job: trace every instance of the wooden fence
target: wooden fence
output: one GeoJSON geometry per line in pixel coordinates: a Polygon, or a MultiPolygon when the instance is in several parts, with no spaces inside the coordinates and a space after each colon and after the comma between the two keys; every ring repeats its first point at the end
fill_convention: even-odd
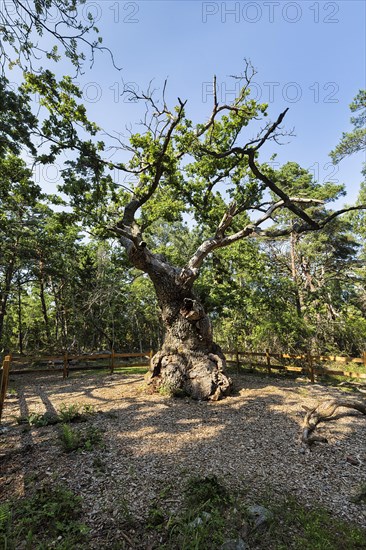
{"type": "MultiPolygon", "coordinates": [[[[48,372],[62,372],[63,378],[68,378],[70,371],[76,370],[99,369],[104,369],[109,370],[112,375],[116,366],[116,359],[123,358],[127,359],[140,357],[150,360],[153,353],[152,351],[139,353],[117,353],[113,350],[109,353],[81,354],[70,354],[66,351],[63,355],[47,356],[17,356],[13,355],[11,359],[11,366],[12,364],[11,374],[35,373],[48,372]],[[81,365],[77,363],[85,363],[98,361],[107,360],[107,365],[81,365]],[[49,363],[47,367],[37,368],[33,368],[35,363],[45,364],[49,363]],[[32,368],[27,368],[28,364],[32,368]]],[[[124,365],[127,369],[129,366],[124,365]]]]}
{"type": "MultiPolygon", "coordinates": [[[[9,373],[13,374],[51,372],[62,372],[63,378],[68,378],[70,371],[74,370],[95,369],[108,369],[112,375],[116,366],[115,360],[121,358],[133,358],[142,357],[151,361],[153,351],[138,353],[115,353],[113,349],[111,353],[103,353],[91,355],[69,355],[67,351],[61,356],[20,357],[7,355],[4,359],[1,371],[0,394],[0,422],[8,385],[9,373]],[[52,364],[45,368],[18,368],[22,365],[31,365],[36,362],[52,364]],[[108,365],[77,365],[78,362],[92,362],[98,360],[108,360],[108,365]],[[10,367],[15,365],[15,369],[10,367]]],[[[228,358],[228,363],[236,365],[238,370],[242,368],[243,362],[242,358],[246,358],[245,364],[249,364],[249,368],[255,366],[265,368],[270,375],[273,370],[280,370],[284,371],[306,373],[313,384],[315,381],[315,375],[335,375],[353,378],[366,379],[366,373],[325,368],[318,366],[323,362],[332,362],[356,365],[361,365],[366,368],[366,352],[360,357],[356,358],[352,357],[336,356],[313,355],[309,353],[303,354],[290,354],[272,353],[268,348],[265,352],[235,351],[226,351],[225,353],[228,358]],[[288,360],[300,362],[299,366],[285,364],[288,360]],[[262,358],[261,362],[253,361],[253,358],[262,358]]],[[[125,365],[126,369],[134,366],[125,365]]]]}
{"type": "MultiPolygon", "coordinates": [[[[0,422],[1,418],[10,374],[44,373],[61,372],[64,379],[68,378],[70,371],[93,369],[108,369],[112,375],[116,366],[116,359],[123,358],[127,359],[141,357],[150,361],[153,355],[153,351],[138,353],[116,353],[113,349],[111,353],[100,353],[88,355],[81,354],[77,355],[72,355],[65,351],[63,355],[53,356],[23,356],[9,355],[4,358],[3,365],[1,370],[0,393],[0,422]],[[78,365],[77,363],[93,362],[100,360],[108,360],[108,365],[78,365]],[[47,367],[33,368],[34,363],[49,364],[47,367]],[[27,368],[27,365],[31,365],[31,368],[27,368]]],[[[119,366],[119,368],[134,368],[134,365],[124,365],[123,367],[119,366]]]]}
{"type": "Polygon", "coordinates": [[[311,382],[314,383],[316,374],[325,375],[335,375],[354,378],[366,379],[366,372],[356,372],[353,370],[340,370],[325,368],[320,366],[322,362],[330,362],[361,365],[366,368],[366,352],[363,353],[362,357],[334,356],[318,355],[314,355],[309,352],[305,354],[291,354],[273,353],[268,349],[264,352],[234,351],[226,351],[225,353],[228,357],[235,358],[227,361],[232,364],[236,364],[239,369],[243,363],[242,357],[246,357],[249,367],[255,366],[265,368],[270,375],[272,369],[293,372],[305,372],[308,376],[311,382]],[[285,364],[288,360],[300,362],[299,366],[285,364]],[[253,358],[262,358],[262,362],[253,361],[253,358]]]}

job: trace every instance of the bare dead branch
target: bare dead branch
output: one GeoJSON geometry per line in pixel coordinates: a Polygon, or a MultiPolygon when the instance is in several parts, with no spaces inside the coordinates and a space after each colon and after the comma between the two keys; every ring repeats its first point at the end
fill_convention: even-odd
{"type": "MultiPolygon", "coordinates": [[[[283,191],[271,180],[264,174],[258,168],[255,163],[255,154],[253,149],[248,152],[248,159],[249,165],[254,175],[268,187],[272,191],[278,195],[284,202],[284,205],[297,216],[303,220],[313,229],[318,229],[320,228],[319,224],[308,216],[308,214],[291,202],[290,197],[283,191]]],[[[281,121],[287,110],[279,117],[278,122],[281,118],[281,121]]],[[[275,126],[276,125],[272,125],[271,130],[272,132],[275,126]]]]}
{"type": "Polygon", "coordinates": [[[359,205],[345,208],[337,211],[333,213],[329,216],[322,222],[321,227],[323,227],[334,219],[338,216],[344,213],[357,210],[362,210],[366,209],[366,204],[364,205],[359,205]]]}
{"type": "Polygon", "coordinates": [[[356,410],[366,415],[366,403],[360,401],[334,400],[326,401],[311,409],[304,407],[303,408],[307,411],[303,423],[301,440],[302,448],[307,451],[314,442],[327,442],[326,438],[314,435],[313,433],[320,422],[328,420],[334,415],[338,408],[344,408],[356,410]]]}
{"type": "MultiPolygon", "coordinates": [[[[141,206],[147,202],[157,189],[164,171],[163,164],[163,160],[171,140],[174,130],[183,118],[184,113],[184,109],[186,102],[179,99],[180,107],[177,116],[172,120],[163,142],[159,156],[154,166],[155,172],[154,180],[147,191],[138,197],[135,193],[125,208],[123,218],[117,225],[117,227],[124,228],[130,228],[134,221],[134,217],[136,212],[141,206]]],[[[142,188],[137,186],[136,191],[142,188]]]]}

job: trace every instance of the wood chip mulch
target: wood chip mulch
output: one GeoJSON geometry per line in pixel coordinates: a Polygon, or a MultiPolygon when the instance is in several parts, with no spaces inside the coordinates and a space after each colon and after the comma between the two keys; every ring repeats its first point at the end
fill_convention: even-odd
{"type": "Polygon", "coordinates": [[[233,376],[236,390],[232,396],[215,403],[197,402],[184,398],[174,399],[147,392],[142,375],[105,375],[85,373],[62,380],[59,374],[13,376],[9,386],[17,391],[17,395],[8,394],[5,404],[0,437],[0,501],[25,495],[30,489],[49,481],[65,485],[83,498],[84,520],[90,527],[93,535],[91,548],[107,547],[106,542],[124,531],[118,520],[122,509],[136,521],[144,522],[152,505],[164,494],[164,505],[173,513],[179,509],[184,481],[192,476],[216,475],[228,488],[243,489],[253,503],[260,504],[262,498],[270,491],[273,498],[291,495],[307,506],[323,506],[336,516],[366,526],[366,503],[352,503],[352,496],[366,480],[366,428],[365,417],[355,412],[320,425],[318,432],[328,439],[328,444],[314,444],[311,453],[301,453],[300,436],[304,412],[301,405],[312,407],[322,400],[348,395],[336,388],[309,384],[302,380],[246,375],[233,376]],[[104,446],[87,451],[64,453],[58,441],[59,426],[46,426],[25,431],[23,426],[17,424],[15,417],[33,412],[56,412],[62,403],[92,404],[97,412],[87,422],[102,431],[104,446]]]}

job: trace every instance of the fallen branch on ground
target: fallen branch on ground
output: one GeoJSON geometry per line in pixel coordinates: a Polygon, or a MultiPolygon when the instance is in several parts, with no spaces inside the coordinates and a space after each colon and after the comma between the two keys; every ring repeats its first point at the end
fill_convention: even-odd
{"type": "Polygon", "coordinates": [[[321,403],[312,409],[305,406],[302,407],[307,411],[303,422],[301,442],[303,449],[309,449],[314,442],[327,442],[327,439],[323,437],[314,435],[313,433],[317,426],[320,422],[328,420],[333,416],[337,409],[341,407],[356,410],[366,415],[366,403],[358,401],[338,400],[332,400],[321,403]]]}

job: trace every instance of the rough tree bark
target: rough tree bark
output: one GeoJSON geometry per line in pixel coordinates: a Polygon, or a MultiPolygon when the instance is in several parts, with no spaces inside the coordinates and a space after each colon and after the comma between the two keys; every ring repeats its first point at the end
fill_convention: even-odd
{"type": "Polygon", "coordinates": [[[161,350],[153,358],[148,379],[155,387],[164,386],[174,394],[185,393],[196,399],[206,399],[217,400],[230,392],[231,382],[226,373],[226,361],[221,349],[213,340],[210,321],[200,302],[191,290],[186,290],[170,281],[169,286],[154,283],[166,332],[165,339],[161,350]]]}
{"type": "Polygon", "coordinates": [[[165,337],[162,347],[152,359],[147,381],[156,389],[163,387],[176,396],[185,394],[199,400],[217,400],[230,392],[231,386],[231,381],[226,372],[226,360],[220,347],[214,342],[211,327],[210,321],[202,305],[192,290],[193,279],[187,278],[184,270],[178,269],[159,259],[145,248],[143,241],[138,248],[130,247],[129,259],[136,267],[145,271],[153,282],[161,312],[161,316],[165,329],[165,337]]]}
{"type": "Polygon", "coordinates": [[[39,258],[39,277],[38,275],[39,283],[39,295],[41,303],[42,312],[44,323],[46,334],[46,342],[49,347],[51,340],[51,336],[50,332],[49,321],[45,296],[45,280],[44,265],[44,261],[40,250],[38,250],[39,258]]]}
{"type": "Polygon", "coordinates": [[[14,275],[17,247],[18,243],[17,242],[12,251],[12,254],[8,262],[5,273],[4,282],[4,287],[0,291],[0,348],[1,350],[1,345],[5,318],[8,300],[11,288],[13,275],[14,275]]]}

